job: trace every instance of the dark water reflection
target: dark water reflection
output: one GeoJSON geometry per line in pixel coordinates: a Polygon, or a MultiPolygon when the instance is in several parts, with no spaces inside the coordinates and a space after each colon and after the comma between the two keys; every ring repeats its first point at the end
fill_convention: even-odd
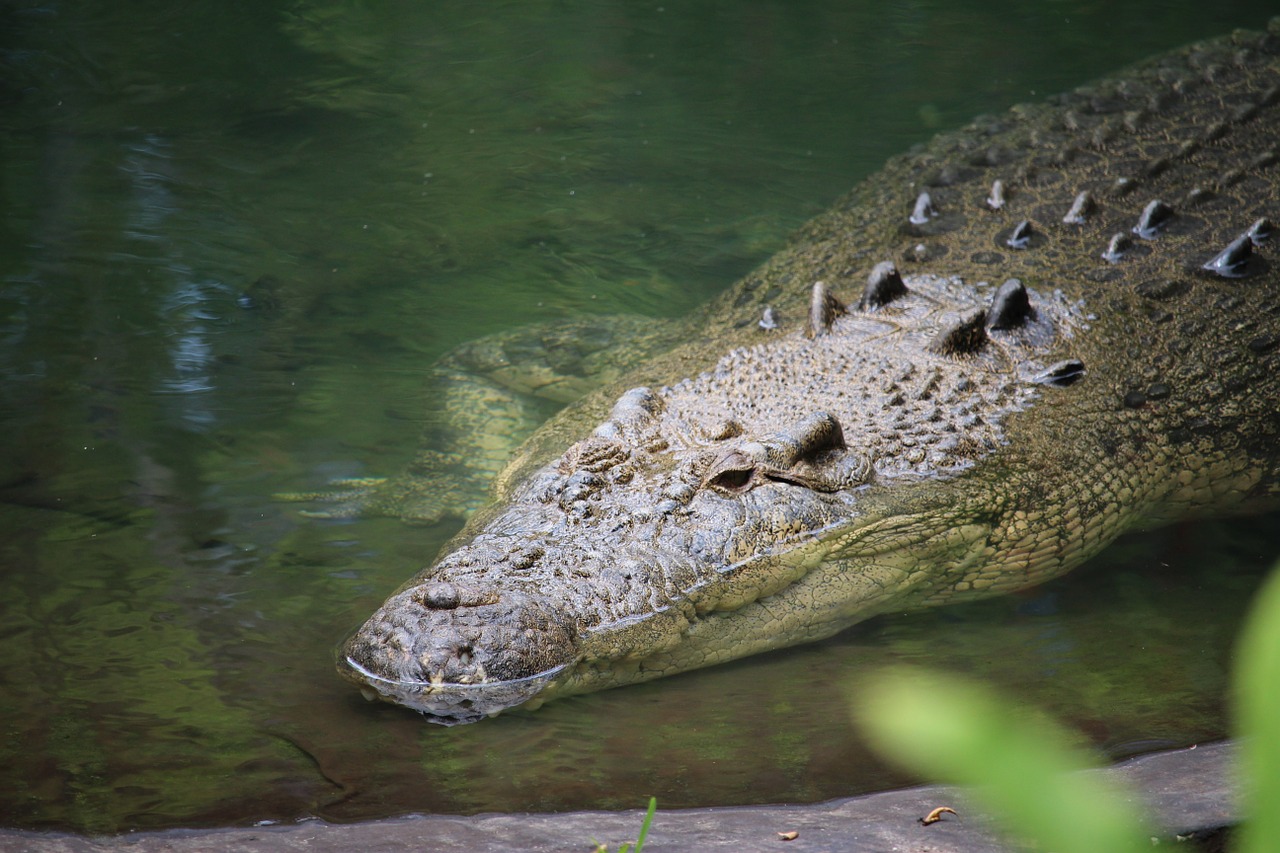
{"type": "Polygon", "coordinates": [[[310,523],[266,496],[340,476],[392,471],[408,457],[429,396],[423,367],[454,343],[516,324],[592,311],[679,315],[779,248],[786,233],[895,151],[976,114],[1060,90],[1161,48],[1265,20],[1269,3],[1219,3],[1211,9],[1111,10],[1089,4],[509,3],[492,6],[356,2],[43,4],[13,0],[0,6],[0,409],[5,437],[0,462],[0,812],[4,824],[93,830],[438,812],[635,806],[654,793],[664,806],[821,799],[905,782],[870,758],[848,723],[847,698],[866,668],[907,659],[980,675],[1063,717],[1112,755],[1220,736],[1231,638],[1255,583],[1279,544],[1266,521],[1190,526],[1127,542],[1085,572],[1027,596],[878,621],[822,644],[456,729],[433,728],[394,708],[367,705],[332,673],[331,646],[437,550],[452,528],[411,528],[389,520],[310,523]]]}

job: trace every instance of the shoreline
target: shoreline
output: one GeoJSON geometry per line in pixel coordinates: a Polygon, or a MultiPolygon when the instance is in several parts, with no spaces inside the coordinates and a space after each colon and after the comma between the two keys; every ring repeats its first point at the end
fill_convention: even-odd
{"type": "MultiPolygon", "coordinates": [[[[575,812],[544,814],[417,815],[353,824],[331,824],[316,820],[268,827],[149,831],[96,837],[66,833],[0,829],[0,850],[16,853],[102,853],[125,850],[141,853],[186,853],[292,851],[328,853],[357,849],[370,853],[417,850],[439,853],[506,853],[513,851],[593,850],[597,840],[614,849],[623,842],[634,842],[643,818],[642,809],[617,812],[575,812]]],[[[736,806],[663,811],[660,805],[644,848],[651,853],[682,850],[787,851],[832,851],[836,853],[881,853],[886,850],[928,849],[932,853],[966,853],[1017,849],[997,836],[992,820],[973,805],[966,791],[956,786],[930,785],[801,805],[736,806]],[[918,820],[941,805],[959,812],[926,827],[918,820]],[[783,841],[778,833],[798,833],[793,841],[783,841]]],[[[1234,746],[1227,741],[1136,757],[1110,767],[1086,771],[1118,780],[1142,799],[1155,838],[1171,843],[1187,838],[1208,838],[1241,820],[1233,777],[1234,746]]]]}

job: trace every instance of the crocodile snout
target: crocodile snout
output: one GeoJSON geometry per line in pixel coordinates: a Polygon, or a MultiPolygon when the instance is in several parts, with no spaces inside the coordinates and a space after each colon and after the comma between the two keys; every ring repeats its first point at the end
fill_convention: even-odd
{"type": "Polygon", "coordinates": [[[470,722],[530,700],[575,660],[578,642],[570,620],[551,603],[517,590],[483,591],[446,580],[429,580],[404,589],[392,597],[340,648],[338,666],[344,676],[382,699],[411,707],[443,724],[470,722]]]}

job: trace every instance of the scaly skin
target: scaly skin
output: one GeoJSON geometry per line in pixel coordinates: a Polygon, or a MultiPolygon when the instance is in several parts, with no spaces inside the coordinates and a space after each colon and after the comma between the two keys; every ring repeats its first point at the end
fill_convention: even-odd
{"type": "Polygon", "coordinates": [[[1019,590],[1070,570],[1126,530],[1196,514],[1252,511],[1274,505],[1280,471],[1280,278],[1264,222],[1214,266],[1218,252],[1280,209],[1280,22],[1267,34],[1239,34],[1157,58],[1115,79],[975,124],[894,161],[800,233],[792,246],[710,305],[689,342],[563,410],[531,437],[498,477],[491,505],[475,515],[439,560],[406,583],[345,645],[340,669],[370,693],[415,708],[439,723],[469,722],[517,705],[640,681],[829,635],[872,614],[1019,590]],[[758,323],[767,304],[778,322],[774,330],[758,323]],[[1068,218],[1074,199],[1084,191],[1092,198],[1068,218]]]}

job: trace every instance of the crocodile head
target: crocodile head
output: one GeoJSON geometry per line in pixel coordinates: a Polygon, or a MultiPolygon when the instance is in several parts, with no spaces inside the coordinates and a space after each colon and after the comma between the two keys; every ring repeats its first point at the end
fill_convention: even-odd
{"type": "MultiPolygon", "coordinates": [[[[713,434],[674,448],[662,432],[663,399],[645,387],[626,393],[607,422],[533,479],[478,535],[396,593],[346,644],[341,654],[347,675],[383,697],[416,709],[438,722],[466,722],[590,681],[631,681],[663,674],[689,655],[689,631],[717,613],[736,611],[793,583],[817,560],[823,531],[848,514],[851,495],[872,481],[870,458],[847,445],[839,422],[829,413],[816,411],[787,430],[752,439],[734,419],[716,424],[713,434]]],[[[677,666],[682,669],[735,654],[677,666]]]]}
{"type": "MultiPolygon", "coordinates": [[[[469,722],[516,705],[535,707],[548,698],[650,679],[828,635],[854,622],[950,585],[975,583],[967,574],[988,544],[991,489],[975,490],[981,501],[948,492],[974,463],[1002,446],[1004,415],[1029,406],[1057,375],[1035,358],[1067,333],[1069,307],[1049,296],[1033,311],[1021,283],[982,291],[935,279],[919,279],[895,291],[892,317],[875,305],[847,313],[820,283],[814,288],[809,326],[758,346],[733,350],[696,376],[660,389],[635,388],[622,395],[605,421],[515,488],[506,501],[471,521],[459,544],[397,591],[342,648],[340,668],[369,695],[408,706],[441,723],[469,722]],[[912,363],[901,359],[898,346],[915,353],[912,363]],[[998,329],[1015,313],[1014,329],[998,329]]],[[[873,272],[867,293],[883,287],[886,270],[873,272]]]]}

